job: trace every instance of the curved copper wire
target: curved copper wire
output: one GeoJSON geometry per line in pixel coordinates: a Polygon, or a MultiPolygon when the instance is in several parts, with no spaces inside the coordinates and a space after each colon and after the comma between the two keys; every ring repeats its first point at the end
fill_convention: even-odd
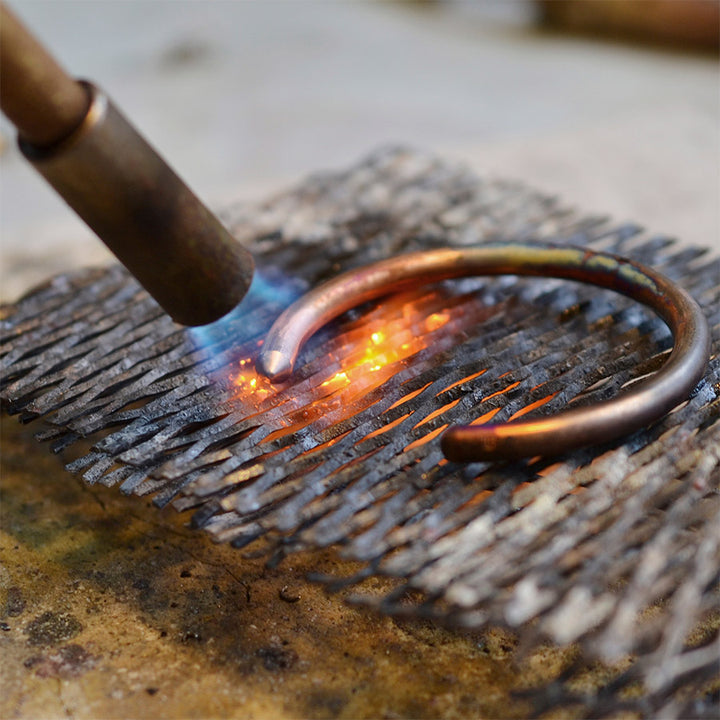
{"type": "Polygon", "coordinates": [[[674,337],[674,346],[669,358],[658,372],[636,383],[617,397],[588,406],[565,411],[539,419],[487,425],[450,427],[442,438],[442,449],[449,459],[463,462],[560,454],[575,448],[606,442],[626,435],[658,419],[686,398],[703,375],[710,349],[710,334],[702,310],[687,292],[656,271],[621,257],[570,246],[510,243],[493,243],[477,247],[438,249],[399,256],[344,273],[308,293],[284,312],[273,325],[265,341],[259,360],[260,370],[273,381],[285,379],[291,374],[298,354],[305,341],[327,322],[360,303],[418,284],[465,276],[505,274],[552,277],[575,280],[614,290],[652,308],[668,325],[674,337]]]}

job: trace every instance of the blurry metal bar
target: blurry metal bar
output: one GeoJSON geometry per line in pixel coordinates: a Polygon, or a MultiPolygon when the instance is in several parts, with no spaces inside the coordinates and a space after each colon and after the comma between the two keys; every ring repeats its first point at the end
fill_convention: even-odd
{"type": "Polygon", "coordinates": [[[564,278],[588,283],[616,291],[654,309],[669,326],[675,343],[672,353],[662,369],[649,378],[639,381],[618,397],[591,406],[574,409],[541,419],[491,425],[450,427],[442,437],[442,449],[449,459],[463,462],[560,454],[575,448],[602,443],[624,436],[658,419],[686,398],[703,375],[709,354],[710,333],[702,310],[684,290],[653,270],[621,257],[577,247],[512,243],[490,243],[483,246],[459,249],[448,248],[413,253],[378,262],[343,274],[310,292],[285,311],[276,321],[268,334],[259,359],[260,370],[275,382],[291,375],[298,354],[305,341],[327,322],[360,303],[418,284],[465,276],[510,274],[564,278]]]}
{"type": "Polygon", "coordinates": [[[235,307],[249,289],[254,267],[251,255],[233,237],[114,106],[108,97],[90,83],[73,81],[4,5],[0,5],[0,101],[3,111],[18,129],[21,152],[102,240],[176,322],[188,325],[203,325],[218,319],[235,307]]]}

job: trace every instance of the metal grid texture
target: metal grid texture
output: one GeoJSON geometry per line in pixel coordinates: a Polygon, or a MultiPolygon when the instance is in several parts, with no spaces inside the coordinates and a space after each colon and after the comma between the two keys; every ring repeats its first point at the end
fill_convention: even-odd
{"type": "Polygon", "coordinates": [[[583,658],[615,663],[632,654],[635,660],[599,691],[581,694],[572,683],[582,669],[575,665],[534,697],[538,713],[557,703],[579,703],[595,716],[625,708],[647,715],[710,715],[717,700],[706,688],[718,671],[720,525],[720,261],[699,248],[680,248],[666,238],[649,236],[636,226],[583,216],[517,183],[479,179],[461,168],[401,147],[377,152],[344,172],[320,174],[259,206],[230,209],[225,219],[252,250],[260,270],[249,295],[237,311],[217,325],[194,332],[175,325],[119,266],[57,277],[4,310],[0,346],[2,405],[23,420],[44,419],[38,437],[58,451],[89,437],[94,447],[69,465],[89,483],[101,483],[193,511],[193,524],[241,548],[261,539],[273,562],[301,548],[335,545],[365,568],[352,578],[321,578],[332,586],[359,585],[358,599],[388,612],[418,615],[475,629],[498,624],[515,628],[525,649],[543,642],[579,643],[583,658]],[[618,443],[522,462],[457,465],[443,460],[437,437],[448,424],[549,413],[608,397],[660,366],[672,342],[666,325],[645,308],[613,293],[566,281],[508,277],[450,281],[399,294],[352,311],[309,341],[292,380],[273,388],[252,366],[265,332],[293,296],[341,271],[408,250],[479,243],[491,239],[567,241],[624,255],[657,268],[687,289],[704,308],[713,335],[712,356],[707,372],[691,398],[666,418],[618,443]],[[377,573],[400,579],[397,591],[381,599],[362,593],[362,580],[377,573]]]}

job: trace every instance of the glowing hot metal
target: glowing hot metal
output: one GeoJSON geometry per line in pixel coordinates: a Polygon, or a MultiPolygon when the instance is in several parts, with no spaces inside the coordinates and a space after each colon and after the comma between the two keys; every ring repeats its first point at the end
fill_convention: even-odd
{"type": "Polygon", "coordinates": [[[589,407],[575,409],[542,419],[493,425],[450,427],[442,438],[443,451],[450,460],[471,461],[557,454],[579,447],[606,442],[628,434],[658,419],[686,398],[702,376],[709,355],[710,337],[706,321],[698,305],[685,291],[657,272],[621,257],[576,247],[542,244],[497,243],[472,248],[435,250],[410,254],[382,261],[341,275],[310,292],[285,311],[272,326],[259,358],[259,369],[274,382],[291,376],[297,356],[305,341],[327,322],[360,303],[419,284],[464,276],[507,274],[552,277],[581,281],[619,292],[652,308],[669,326],[674,338],[674,348],[663,368],[652,376],[638,382],[620,396],[589,407]]]}

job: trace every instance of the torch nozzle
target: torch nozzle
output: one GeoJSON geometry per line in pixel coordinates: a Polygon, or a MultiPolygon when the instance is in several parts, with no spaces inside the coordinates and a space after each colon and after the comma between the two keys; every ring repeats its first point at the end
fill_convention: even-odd
{"type": "Polygon", "coordinates": [[[227,230],[98,88],[90,83],[71,79],[5,6],[0,4],[0,106],[17,128],[20,151],[109,248],[174,320],[184,325],[201,325],[213,322],[232,310],[248,291],[254,271],[252,256],[227,230]]]}

